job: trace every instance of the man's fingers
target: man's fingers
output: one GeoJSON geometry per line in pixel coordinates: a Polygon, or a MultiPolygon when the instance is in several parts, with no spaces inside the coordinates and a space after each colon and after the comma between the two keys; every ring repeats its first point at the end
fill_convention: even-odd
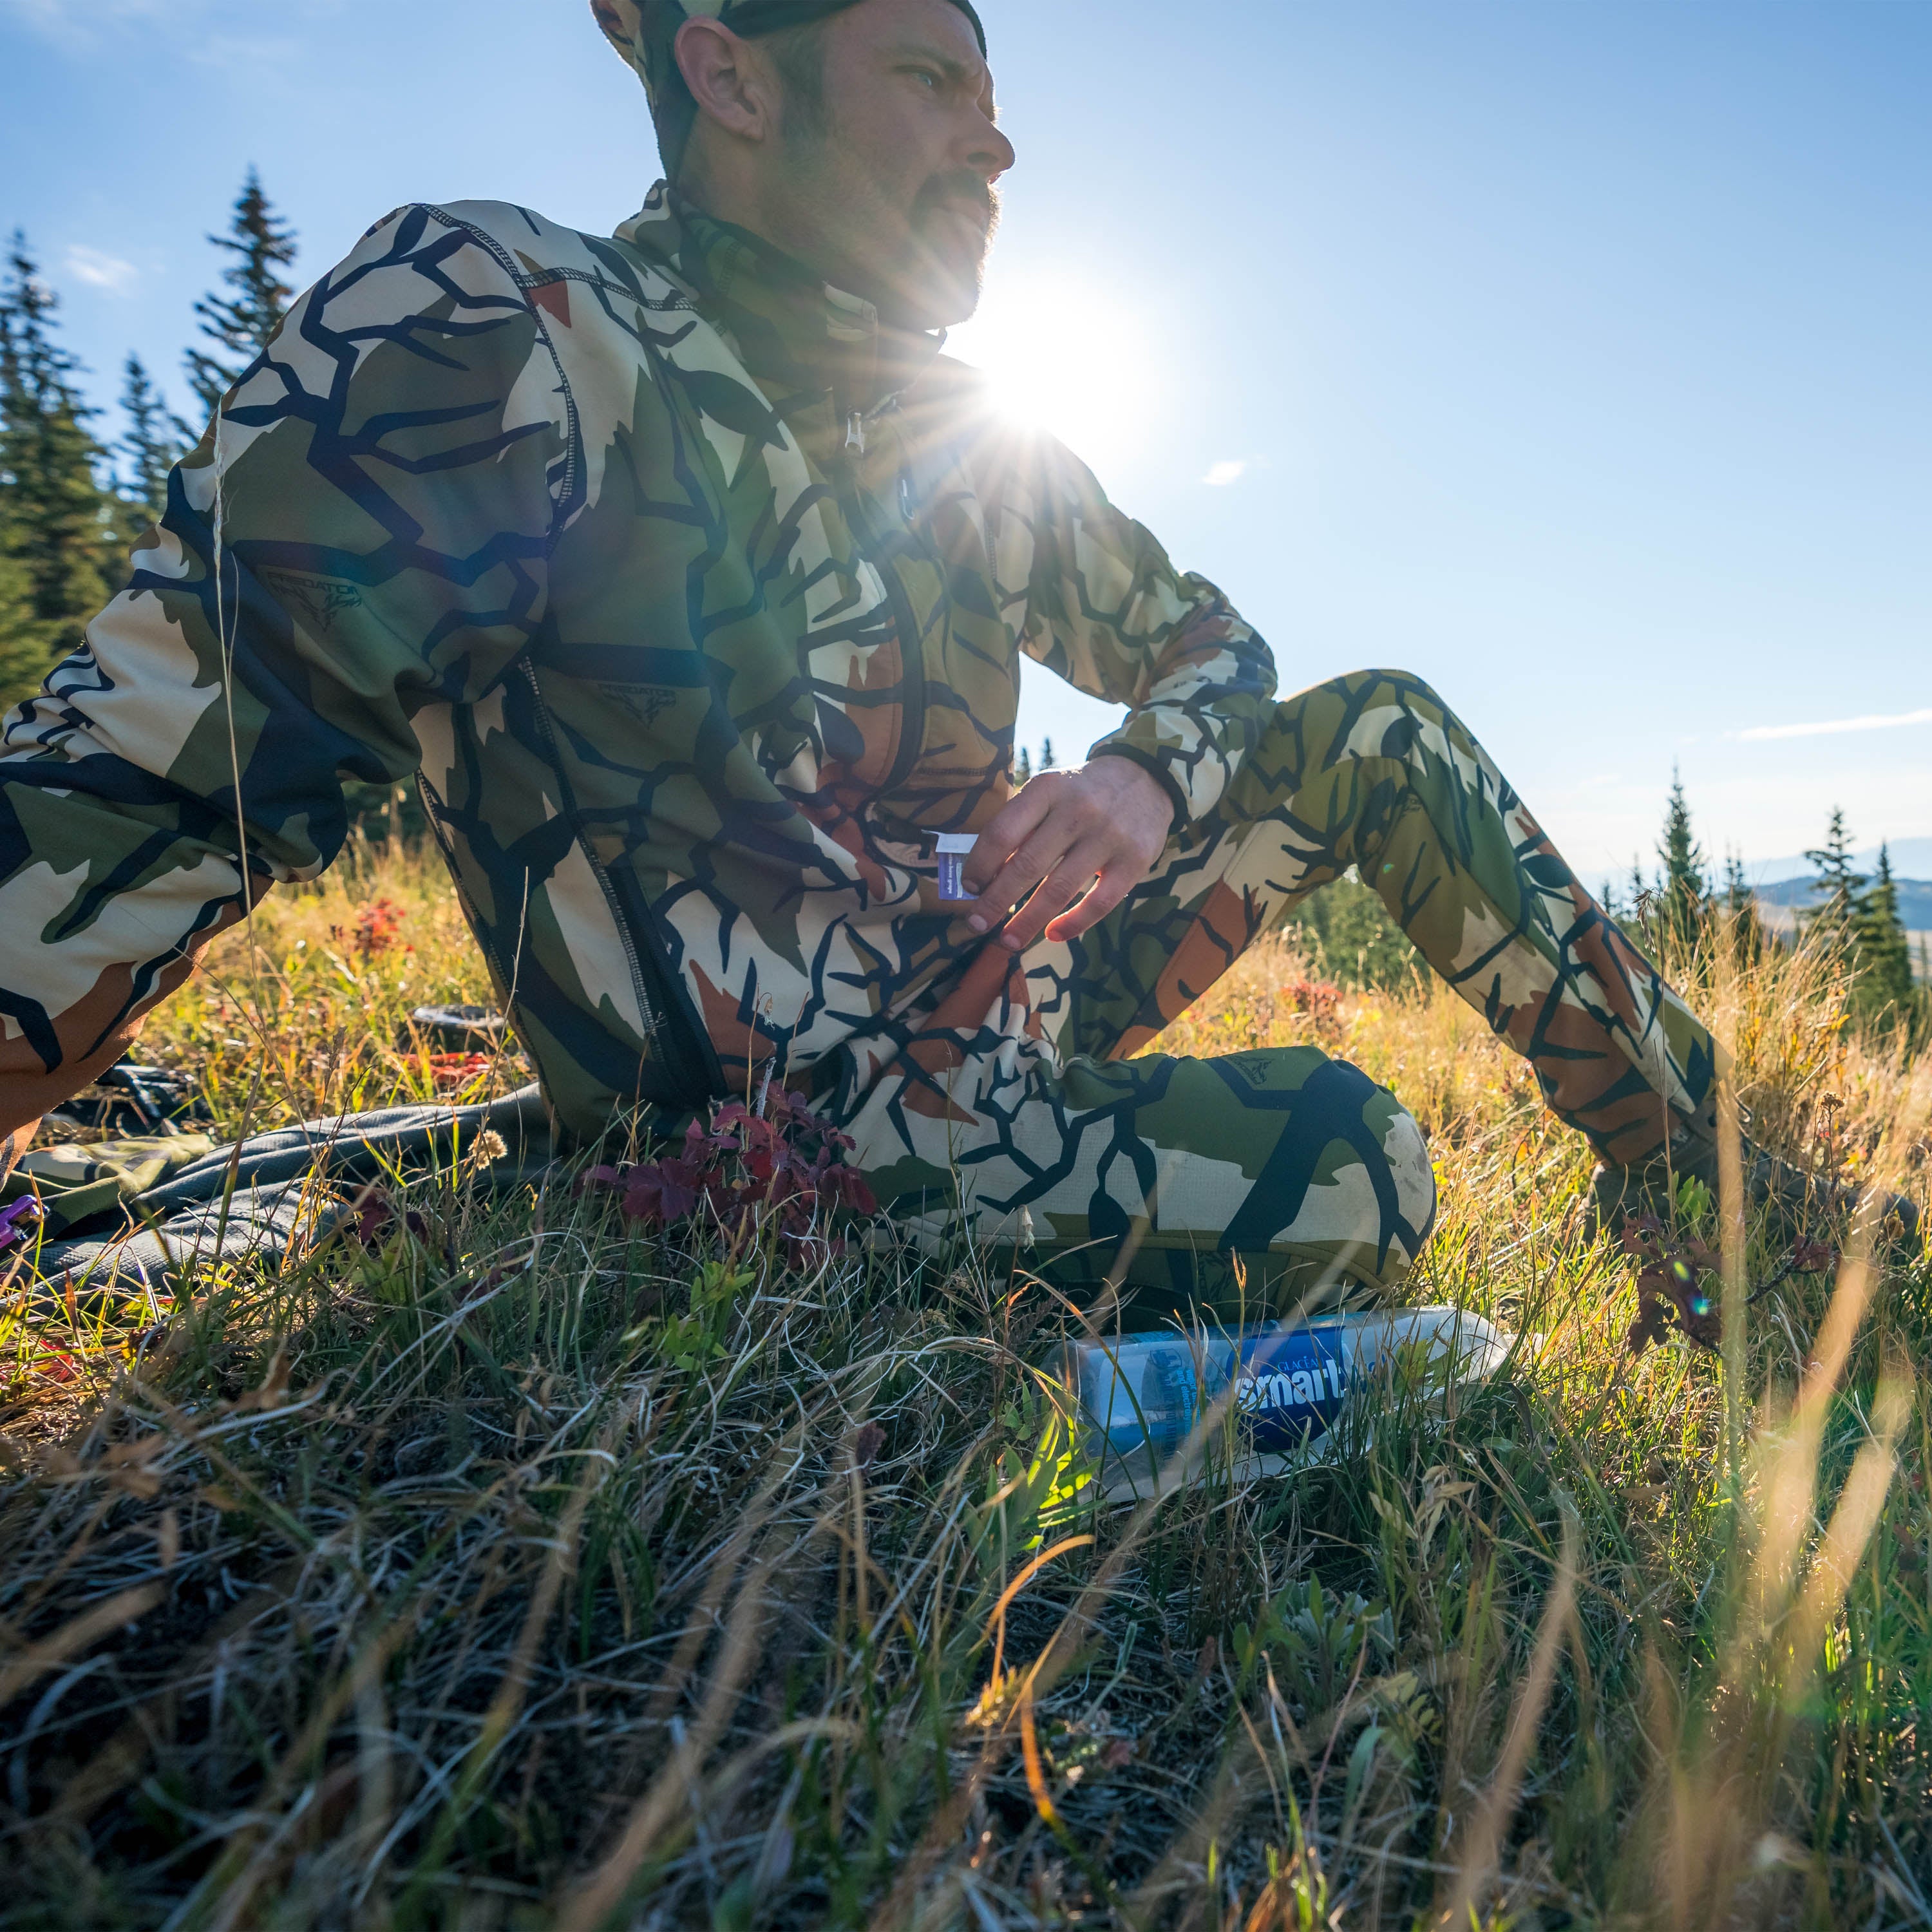
{"type": "MultiPolygon", "coordinates": [[[[1035,780],[1022,788],[982,829],[962,870],[964,882],[976,895],[986,892],[1005,864],[1046,819],[1051,808],[1054,788],[1035,780]]],[[[998,909],[1002,914],[1013,902],[1008,900],[998,909]]]]}
{"type": "Polygon", "coordinates": [[[1056,940],[1076,938],[1109,914],[1146,876],[1172,827],[1172,808],[1157,782],[1124,761],[1104,758],[1078,772],[1042,773],[1024,788],[985,827],[963,869],[965,882],[976,896],[966,920],[972,930],[985,934],[1003,926],[1001,944],[1016,952],[1032,944],[1050,926],[1056,940]]]}
{"type": "MultiPolygon", "coordinates": [[[[990,932],[1054,869],[1080,836],[1079,820],[1066,810],[1064,789],[1035,782],[1028,790],[1038,789],[1039,798],[1028,815],[1034,820],[1029,831],[1000,854],[1002,861],[968,919],[974,931],[990,932]]],[[[999,814],[982,834],[968,862],[968,871],[992,841],[995,850],[1014,836],[1006,827],[1025,822],[1014,811],[1025,796],[1024,793],[999,814]]]]}
{"type": "Polygon", "coordinates": [[[977,931],[991,931],[1052,871],[1065,852],[1065,829],[1057,829],[1051,818],[1003,866],[969,916],[969,923],[977,931]]]}
{"type": "Polygon", "coordinates": [[[1002,943],[1016,952],[1034,942],[1051,921],[1058,921],[1055,938],[1073,938],[1110,912],[1143,878],[1160,844],[1146,821],[1151,817],[1172,818],[1166,799],[1135,769],[1106,760],[1079,772],[1042,774],[1022,790],[984,829],[963,870],[965,882],[977,895],[967,920],[974,932],[988,933],[1004,924],[1002,943]],[[1150,795],[1143,801],[1124,780],[1131,778],[1150,795]],[[1076,899],[1082,902],[1076,914],[1059,920],[1076,899]],[[1088,890],[1097,874],[1102,883],[1096,892],[1088,890]]]}
{"type": "Polygon", "coordinates": [[[1104,918],[1122,902],[1138,881],[1127,866],[1117,865],[1101,872],[1097,881],[1072,908],[1051,922],[1046,929],[1047,938],[1058,944],[1077,938],[1104,918]]]}
{"type": "Polygon", "coordinates": [[[1105,848],[1094,844],[1083,844],[1063,859],[1006,925],[1000,936],[1000,944],[1018,952],[1039,938],[1050,921],[1078,898],[1100,870],[1108,856],[1105,848]]]}

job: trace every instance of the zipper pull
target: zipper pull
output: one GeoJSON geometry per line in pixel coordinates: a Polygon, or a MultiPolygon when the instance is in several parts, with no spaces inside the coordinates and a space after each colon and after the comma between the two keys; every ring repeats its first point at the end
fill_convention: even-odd
{"type": "Polygon", "coordinates": [[[847,425],[845,448],[848,453],[862,456],[866,450],[863,420],[861,413],[856,410],[849,413],[847,425]]]}

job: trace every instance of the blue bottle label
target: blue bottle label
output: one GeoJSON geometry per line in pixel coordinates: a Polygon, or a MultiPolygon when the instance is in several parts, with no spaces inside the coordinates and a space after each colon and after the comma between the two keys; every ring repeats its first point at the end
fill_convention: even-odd
{"type": "Polygon", "coordinates": [[[1239,1367],[1235,1380],[1235,1404],[1251,1427],[1254,1446],[1258,1451],[1277,1452],[1296,1449],[1325,1433],[1339,1414],[1348,1389],[1351,1364],[1342,1332],[1305,1328],[1243,1338],[1238,1344],[1239,1367]]]}
{"type": "Polygon", "coordinates": [[[1297,1450],[1326,1432],[1340,1411],[1348,1387],[1352,1364],[1346,1330],[1340,1327],[1269,1329],[1209,1340],[1133,1338],[1116,1352],[1097,1345],[1080,1349],[1079,1385],[1082,1404],[1116,1454],[1150,1448],[1163,1456],[1177,1449],[1198,1421],[1203,1398],[1210,1405],[1226,1396],[1233,1383],[1233,1408],[1250,1449],[1265,1454],[1297,1450]]]}

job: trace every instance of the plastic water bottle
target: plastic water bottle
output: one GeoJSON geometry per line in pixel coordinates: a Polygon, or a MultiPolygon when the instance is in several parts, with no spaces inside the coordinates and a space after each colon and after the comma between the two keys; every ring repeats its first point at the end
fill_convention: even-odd
{"type": "Polygon", "coordinates": [[[1431,1307],[1354,1314],[1232,1330],[1168,1330],[1066,1343],[1051,1366],[1076,1406],[1075,1426],[1109,1496],[1164,1492],[1198,1474],[1206,1442],[1184,1461],[1179,1456],[1204,1408],[1232,1396],[1242,1454],[1237,1474],[1275,1474],[1316,1448],[1331,1430],[1354,1388],[1372,1382],[1384,1358],[1398,1349],[1412,1350],[1440,1376],[1461,1382],[1482,1380],[1508,1355],[1509,1340],[1484,1318],[1449,1307],[1431,1307]]]}

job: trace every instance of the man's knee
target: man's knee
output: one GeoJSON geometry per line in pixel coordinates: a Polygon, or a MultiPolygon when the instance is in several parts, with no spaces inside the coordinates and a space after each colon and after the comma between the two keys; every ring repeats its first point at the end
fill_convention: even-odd
{"type": "Polygon", "coordinates": [[[1436,1180],[1426,1138],[1415,1118],[1384,1089],[1375,1087],[1346,1134],[1338,1133],[1320,1150],[1313,1179],[1293,1217],[1277,1234],[1270,1246],[1295,1255],[1323,1258],[1334,1276],[1378,1288],[1391,1287],[1407,1276],[1434,1226],[1437,1202],[1436,1180]]]}
{"type": "Polygon", "coordinates": [[[1351,712],[1391,708],[1414,711],[1436,721],[1452,716],[1447,704],[1430,682],[1418,673],[1396,668],[1369,667],[1342,673],[1314,687],[1315,690],[1341,700],[1351,712]]]}
{"type": "MultiPolygon", "coordinates": [[[[1394,772],[1414,773],[1419,752],[1428,754],[1426,763],[1476,750],[1473,739],[1440,694],[1421,676],[1402,670],[1372,668],[1343,673],[1280,701],[1271,729],[1270,746],[1257,756],[1258,769],[1264,773],[1292,775],[1294,784],[1318,782],[1345,766],[1378,760],[1394,772]]],[[[1366,802],[1372,794],[1366,789],[1359,796],[1366,802]]]]}
{"type": "Polygon", "coordinates": [[[1233,1251],[1346,1256],[1351,1268],[1382,1280],[1399,1276],[1414,1261],[1434,1221],[1436,1186],[1421,1126],[1393,1094],[1352,1064],[1305,1046],[1258,1049],[1213,1060],[1173,1063],[1160,1101],[1139,1111],[1138,1131],[1170,1157],[1186,1148],[1198,1161],[1180,1159],[1160,1189],[1162,1222],[1214,1233],[1219,1246],[1233,1251]]]}
{"type": "Polygon", "coordinates": [[[1399,1284],[1414,1266],[1435,1222],[1437,1189],[1426,1137],[1412,1113],[1353,1066],[1300,1048],[1232,1057],[1220,1069],[1244,1063],[1239,1085],[1254,1078],[1262,1093],[1271,1074],[1298,1084],[1304,1102],[1282,1114],[1232,1108],[1249,1130],[1235,1211],[1229,1220],[1231,1173],[1220,1161],[1180,1160],[1170,1146],[1157,1156],[1168,1168],[1156,1233],[1116,1249],[1103,1242],[1070,1258],[1070,1273],[1089,1289],[1109,1281],[1123,1293],[1130,1328],[1153,1327],[1173,1315],[1204,1312],[1222,1322],[1301,1318],[1376,1298],[1399,1284]]]}

